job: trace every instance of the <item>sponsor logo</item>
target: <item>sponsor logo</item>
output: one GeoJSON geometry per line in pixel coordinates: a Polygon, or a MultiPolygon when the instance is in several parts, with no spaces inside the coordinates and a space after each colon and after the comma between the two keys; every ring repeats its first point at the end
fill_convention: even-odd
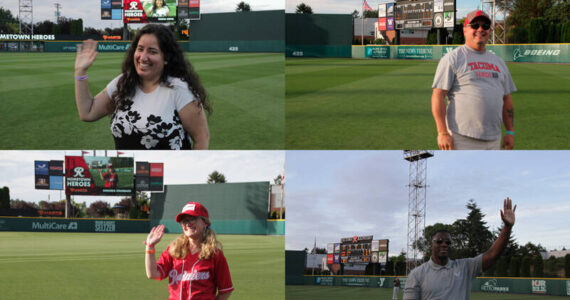
{"type": "Polygon", "coordinates": [[[59,230],[76,231],[78,230],[78,226],[77,222],[70,222],[66,224],[65,223],[47,222],[33,222],[32,225],[32,230],[59,230]]]}
{"type": "Polygon", "coordinates": [[[193,211],[195,210],[195,204],[188,204],[186,205],[185,205],[182,211],[183,211],[183,212],[188,210],[193,211]]]}
{"type": "Polygon", "coordinates": [[[95,231],[98,232],[115,232],[115,222],[113,221],[95,221],[95,231]]]}
{"type": "Polygon", "coordinates": [[[193,272],[189,273],[185,271],[181,274],[178,274],[178,270],[174,269],[169,272],[169,276],[171,279],[171,283],[170,281],[169,285],[176,285],[181,281],[188,281],[203,280],[207,280],[211,277],[209,271],[203,272],[193,272]]]}
{"type": "Polygon", "coordinates": [[[386,278],[379,278],[378,285],[380,287],[382,287],[384,283],[385,279],[386,278]]]}
{"type": "Polygon", "coordinates": [[[513,61],[517,61],[521,58],[527,57],[530,56],[559,56],[561,52],[561,50],[557,49],[556,50],[536,49],[530,49],[522,50],[520,47],[513,50],[513,61]]]}
{"type": "Polygon", "coordinates": [[[230,48],[229,46],[229,51],[233,51],[235,52],[239,51],[239,47],[237,46],[231,46],[230,48]]]}
{"type": "Polygon", "coordinates": [[[498,283],[496,279],[492,279],[483,283],[482,287],[481,285],[481,289],[482,291],[491,292],[509,292],[509,287],[506,287],[498,286],[498,283]]]}
{"type": "Polygon", "coordinates": [[[500,69],[496,66],[493,64],[492,64],[485,62],[471,62],[473,63],[468,63],[468,67],[469,66],[471,71],[476,70],[492,70],[496,72],[500,73],[500,69]]]}
{"type": "Polygon", "coordinates": [[[544,280],[531,280],[532,288],[532,293],[546,294],[546,281],[544,280]]]}
{"type": "Polygon", "coordinates": [[[72,176],[77,177],[84,177],[84,168],[82,167],[78,167],[74,168],[74,170],[75,174],[72,176]]]}

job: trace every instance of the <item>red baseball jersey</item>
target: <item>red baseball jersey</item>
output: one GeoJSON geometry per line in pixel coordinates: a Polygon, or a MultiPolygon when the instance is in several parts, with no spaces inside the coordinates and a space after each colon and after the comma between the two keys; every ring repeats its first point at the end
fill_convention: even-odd
{"type": "Polygon", "coordinates": [[[169,276],[169,299],[174,300],[182,299],[203,300],[211,300],[215,299],[216,293],[227,293],[234,290],[227,262],[221,250],[214,254],[207,260],[198,260],[199,253],[193,254],[189,254],[184,260],[173,259],[168,252],[169,246],[162,254],[157,264],[162,277],[157,280],[162,280],[169,276]]]}

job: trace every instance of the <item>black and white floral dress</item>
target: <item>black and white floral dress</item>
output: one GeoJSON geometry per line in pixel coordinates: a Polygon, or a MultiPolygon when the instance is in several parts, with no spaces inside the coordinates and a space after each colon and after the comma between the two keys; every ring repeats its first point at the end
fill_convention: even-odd
{"type": "MultiPolygon", "coordinates": [[[[187,83],[177,78],[169,77],[168,80],[172,87],[167,86],[161,83],[155,90],[147,94],[137,87],[134,98],[125,102],[112,116],[111,125],[111,131],[115,141],[116,149],[170,149],[174,150],[185,149],[191,149],[191,139],[188,133],[183,128],[178,112],[185,106],[197,98],[189,91],[187,83]]],[[[117,88],[117,82],[122,75],[119,75],[107,85],[107,92],[110,98],[117,88]]]]}

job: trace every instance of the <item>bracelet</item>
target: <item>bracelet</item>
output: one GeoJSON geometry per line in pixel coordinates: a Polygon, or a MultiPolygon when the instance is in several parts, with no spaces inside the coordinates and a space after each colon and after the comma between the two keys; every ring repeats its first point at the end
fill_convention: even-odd
{"type": "Polygon", "coordinates": [[[85,75],[79,76],[75,75],[75,79],[79,81],[87,80],[88,79],[88,75],[86,73],[85,75]]]}
{"type": "Polygon", "coordinates": [[[515,132],[513,131],[505,131],[505,133],[513,136],[515,135],[515,132]]]}
{"type": "Polygon", "coordinates": [[[148,254],[153,254],[157,251],[154,249],[150,250],[146,250],[145,252],[148,254]]]}

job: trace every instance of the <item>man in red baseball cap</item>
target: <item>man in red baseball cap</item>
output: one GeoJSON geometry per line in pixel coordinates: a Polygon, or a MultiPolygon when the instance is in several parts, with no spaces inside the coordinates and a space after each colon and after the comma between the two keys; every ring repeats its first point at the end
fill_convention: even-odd
{"type": "Polygon", "coordinates": [[[226,259],[222,251],[222,245],[216,238],[215,232],[210,228],[211,224],[208,211],[203,205],[197,202],[188,202],[176,217],[176,221],[181,225],[183,232],[162,254],[157,263],[155,256],[155,245],[160,242],[163,235],[165,226],[161,225],[152,228],[145,242],[146,246],[145,265],[147,278],[161,280],[169,276],[169,299],[214,300],[227,300],[234,289],[226,259]]]}
{"type": "Polygon", "coordinates": [[[470,150],[485,150],[514,149],[514,107],[511,95],[516,89],[510,73],[505,63],[502,59],[485,48],[491,33],[491,21],[488,15],[480,9],[467,14],[463,29],[466,43],[443,56],[438,65],[432,86],[432,110],[438,134],[437,141],[439,148],[443,150],[461,149],[470,150]],[[501,145],[502,129],[502,122],[505,128],[505,134],[501,145]],[[449,99],[446,107],[445,97],[449,99]]]}

